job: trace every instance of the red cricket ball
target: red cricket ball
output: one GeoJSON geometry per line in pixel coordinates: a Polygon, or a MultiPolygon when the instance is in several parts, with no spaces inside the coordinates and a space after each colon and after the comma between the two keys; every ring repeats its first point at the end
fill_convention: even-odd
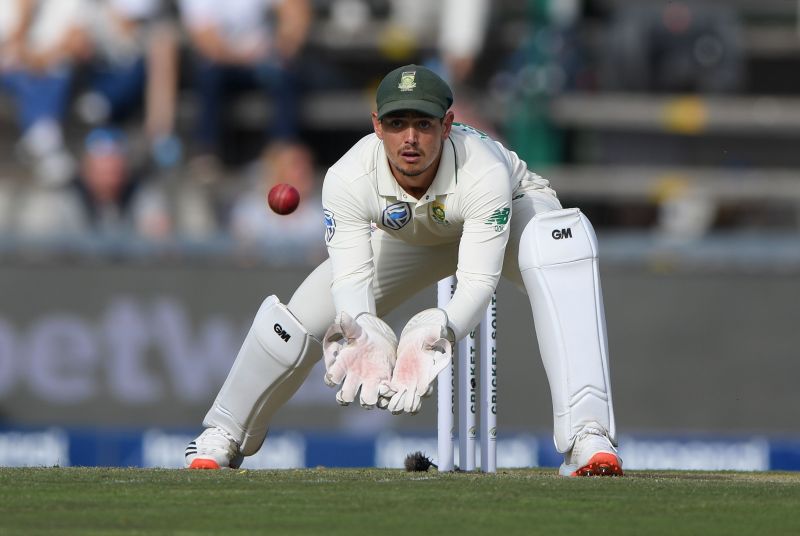
{"type": "Polygon", "coordinates": [[[297,207],[300,200],[300,196],[298,190],[289,184],[282,183],[276,185],[271,188],[268,194],[268,203],[270,208],[276,213],[282,215],[291,214],[297,207]]]}

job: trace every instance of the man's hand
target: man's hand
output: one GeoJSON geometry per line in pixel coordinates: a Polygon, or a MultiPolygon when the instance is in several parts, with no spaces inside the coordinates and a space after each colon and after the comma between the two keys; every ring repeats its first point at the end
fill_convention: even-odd
{"type": "Polygon", "coordinates": [[[323,353],[326,370],[324,381],[330,388],[343,384],[336,396],[337,402],[342,405],[349,405],[360,391],[360,406],[371,410],[378,402],[379,394],[386,392],[396,359],[397,338],[391,328],[379,318],[369,313],[361,313],[355,320],[343,311],[337,317],[324,336],[323,353]]]}
{"type": "MultiPolygon", "coordinates": [[[[431,395],[433,388],[433,382],[441,371],[452,361],[453,336],[448,332],[446,312],[441,309],[428,309],[413,316],[403,330],[397,350],[397,361],[385,396],[388,400],[388,409],[394,414],[405,412],[414,414],[421,409],[421,398],[431,395]]],[[[379,405],[384,405],[382,400],[379,405]]]]}

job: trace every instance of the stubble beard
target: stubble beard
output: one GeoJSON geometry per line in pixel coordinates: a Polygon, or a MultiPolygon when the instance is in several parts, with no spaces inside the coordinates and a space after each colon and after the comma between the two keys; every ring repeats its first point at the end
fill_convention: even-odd
{"type": "Polygon", "coordinates": [[[392,166],[402,175],[408,177],[416,177],[422,174],[429,169],[431,164],[429,164],[423,168],[418,170],[413,170],[405,169],[399,165],[395,162],[391,162],[392,166]]]}

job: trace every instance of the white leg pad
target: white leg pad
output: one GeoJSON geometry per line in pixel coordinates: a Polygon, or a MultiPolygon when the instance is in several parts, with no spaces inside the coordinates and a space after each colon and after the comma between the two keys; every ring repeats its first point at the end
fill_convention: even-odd
{"type": "Polygon", "coordinates": [[[606,430],[611,441],[616,444],[614,418],[610,387],[606,328],[598,267],[596,235],[588,219],[577,209],[558,209],[536,214],[527,225],[520,238],[519,256],[520,270],[531,304],[540,351],[550,387],[554,414],[554,441],[559,452],[567,452],[572,447],[576,434],[588,424],[606,430]]]}
{"type": "Polygon", "coordinates": [[[204,420],[204,427],[218,426],[232,435],[239,442],[241,454],[248,456],[255,453],[262,445],[272,416],[297,390],[321,355],[321,347],[319,343],[286,307],[273,294],[263,302],[257,314],[223,386],[204,420]]]}

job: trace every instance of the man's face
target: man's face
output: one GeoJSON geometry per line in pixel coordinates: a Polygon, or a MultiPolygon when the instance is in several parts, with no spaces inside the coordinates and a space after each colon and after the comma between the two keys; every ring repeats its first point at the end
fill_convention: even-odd
{"type": "Polygon", "coordinates": [[[125,157],[121,152],[113,151],[90,152],[85,155],[83,161],[83,177],[87,188],[95,199],[100,202],[107,203],[117,202],[128,178],[127,171],[127,165],[125,157]]]}
{"type": "Polygon", "coordinates": [[[388,114],[379,120],[373,112],[373,124],[376,134],[384,143],[385,151],[395,177],[404,188],[421,189],[426,190],[435,176],[441,154],[443,142],[449,135],[453,120],[453,112],[448,112],[443,119],[436,118],[411,111],[402,111],[388,114]]]}

